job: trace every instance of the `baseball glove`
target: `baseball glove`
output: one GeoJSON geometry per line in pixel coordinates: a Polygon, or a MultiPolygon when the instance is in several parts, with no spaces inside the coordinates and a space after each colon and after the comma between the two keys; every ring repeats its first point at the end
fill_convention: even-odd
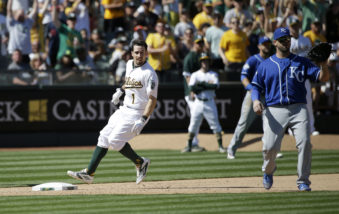
{"type": "Polygon", "coordinates": [[[327,61],[331,53],[332,46],[328,43],[324,42],[325,43],[321,43],[313,47],[308,53],[308,55],[307,55],[310,60],[316,62],[322,62],[327,61]]]}

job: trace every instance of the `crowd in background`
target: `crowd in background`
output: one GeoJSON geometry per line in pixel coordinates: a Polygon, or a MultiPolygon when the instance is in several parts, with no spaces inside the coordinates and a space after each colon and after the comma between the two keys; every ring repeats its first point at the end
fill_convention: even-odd
{"type": "Polygon", "coordinates": [[[210,55],[212,68],[220,73],[220,81],[240,81],[240,71],[247,58],[259,52],[257,46],[259,37],[264,35],[270,38],[277,27],[290,27],[294,24],[298,24],[300,28],[298,33],[308,38],[313,46],[321,42],[332,42],[334,52],[329,59],[332,81],[322,88],[324,93],[336,91],[338,86],[339,22],[339,0],[138,0],[134,1],[122,0],[0,0],[0,32],[1,40],[0,64],[2,73],[12,71],[11,75],[0,75],[0,84],[32,85],[39,84],[45,85],[56,84],[119,84],[124,81],[125,64],[131,58],[129,45],[134,38],[144,39],[148,45],[148,61],[158,74],[161,83],[182,82],[185,59],[190,52],[206,52],[210,55]]]}

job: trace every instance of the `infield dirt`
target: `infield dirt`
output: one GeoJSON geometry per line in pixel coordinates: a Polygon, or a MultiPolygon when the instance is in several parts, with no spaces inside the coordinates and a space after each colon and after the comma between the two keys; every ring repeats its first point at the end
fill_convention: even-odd
{"type": "MultiPolygon", "coordinates": [[[[202,179],[190,180],[156,181],[145,181],[138,185],[133,182],[119,183],[92,184],[90,185],[84,184],[78,185],[78,190],[64,191],[51,191],[33,192],[30,187],[0,188],[0,196],[19,195],[62,195],[85,194],[174,194],[183,193],[187,194],[206,193],[245,193],[254,192],[259,193],[268,192],[262,186],[262,177],[241,177],[237,178],[202,179]]],[[[180,151],[186,144],[187,134],[142,134],[134,139],[130,142],[133,148],[137,150],[148,149],[167,149],[180,151]]],[[[339,191],[339,174],[317,174],[311,176],[312,184],[311,186],[313,191],[339,191]]],[[[311,141],[313,146],[313,150],[339,150],[339,135],[320,135],[311,137],[311,141]]],[[[297,191],[296,182],[297,175],[292,176],[275,176],[274,184],[270,192],[282,192],[297,191]]],[[[243,146],[237,151],[256,151],[260,152],[262,147],[261,134],[249,134],[245,136],[243,146]]],[[[218,149],[217,144],[213,134],[199,134],[200,145],[211,151],[218,149]]],[[[295,145],[295,141],[292,136],[286,135],[283,140],[282,145],[282,151],[291,151],[296,150],[295,145]]],[[[76,147],[34,148],[24,148],[29,150],[50,149],[93,149],[95,143],[90,147],[76,147]]],[[[223,138],[225,148],[232,138],[232,134],[225,134],[223,138]]],[[[1,151],[12,150],[23,150],[16,148],[11,148],[7,149],[0,149],[1,151]]],[[[231,162],[233,160],[226,160],[231,162]]]]}

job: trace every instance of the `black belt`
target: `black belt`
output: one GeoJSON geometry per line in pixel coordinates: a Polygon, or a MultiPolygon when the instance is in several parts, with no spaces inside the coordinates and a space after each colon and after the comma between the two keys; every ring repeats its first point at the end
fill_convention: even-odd
{"type": "Polygon", "coordinates": [[[205,98],[206,99],[198,98],[197,99],[204,102],[209,101],[209,99],[205,98]]]}

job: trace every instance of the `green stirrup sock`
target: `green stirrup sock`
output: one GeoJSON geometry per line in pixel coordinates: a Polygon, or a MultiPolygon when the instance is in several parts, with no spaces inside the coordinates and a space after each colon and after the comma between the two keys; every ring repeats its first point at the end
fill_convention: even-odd
{"type": "Polygon", "coordinates": [[[123,148],[119,151],[122,155],[129,159],[138,167],[143,163],[143,159],[138,155],[135,152],[131,147],[129,143],[127,142],[123,148]]]}
{"type": "Polygon", "coordinates": [[[93,176],[99,164],[102,159],[106,154],[108,150],[108,148],[104,148],[97,146],[96,147],[92,155],[92,158],[88,166],[87,173],[92,176],[93,176]]]}

